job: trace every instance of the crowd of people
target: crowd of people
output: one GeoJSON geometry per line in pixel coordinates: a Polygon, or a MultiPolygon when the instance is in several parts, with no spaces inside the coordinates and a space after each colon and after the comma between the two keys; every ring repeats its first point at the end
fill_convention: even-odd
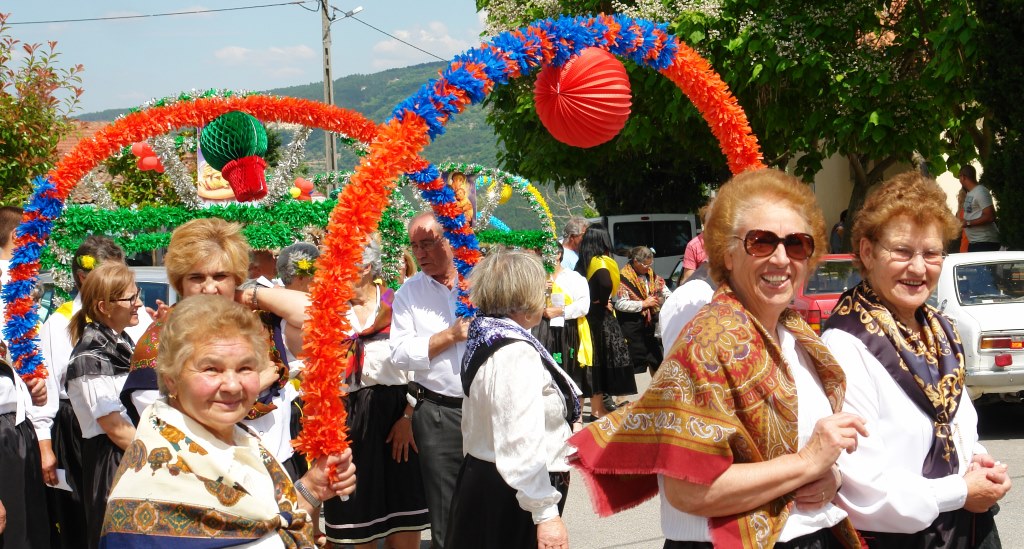
{"type": "MultiPolygon", "coordinates": [[[[148,309],[122,251],[107,237],[87,237],[72,258],[75,298],[54,311],[39,329],[46,380],[21,381],[6,360],[0,366],[0,517],[0,547],[311,547],[316,545],[414,549],[429,528],[433,548],[568,548],[571,543],[562,517],[572,468],[583,475],[598,514],[609,514],[658,496],[666,548],[744,547],[818,548],[999,548],[993,513],[1012,485],[1007,469],[979,443],[977,413],[965,392],[962,344],[955,326],[926,302],[938,279],[947,246],[964,229],[992,224],[979,192],[956,219],[937,184],[915,172],[896,176],[875,188],[851,222],[829,232],[811,189],[782,172],[764,169],[736,175],[700,213],[705,231],[688,246],[685,275],[675,292],[653,271],[654,250],[637,245],[620,268],[606,227],[575,218],[566,223],[556,264],[547,271],[535,250],[493,249],[476,265],[468,282],[476,316],[462,319],[456,313],[458,275],[452,247],[431,212],[416,215],[408,224],[409,251],[419,269],[406,271],[396,292],[382,280],[382,243],[374,236],[365,245],[347,316],[352,330],[339,339],[351,363],[344,383],[350,450],[311,461],[290,445],[301,427],[302,335],[319,248],[300,241],[275,253],[251,250],[238,225],[214,218],[193,220],[174,229],[165,258],[167,278],[179,301],[148,309]],[[843,295],[820,337],[788,305],[828,247],[848,238],[863,281],[843,295]],[[638,396],[636,374],[651,373],[651,385],[638,396]]],[[[0,211],[0,246],[8,256],[20,211],[0,211]]],[[[960,172],[967,189],[973,174],[960,172]]]]}

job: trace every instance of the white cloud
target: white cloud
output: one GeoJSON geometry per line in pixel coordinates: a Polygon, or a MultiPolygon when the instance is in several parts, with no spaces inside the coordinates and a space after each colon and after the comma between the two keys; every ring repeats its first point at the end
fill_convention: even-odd
{"type": "Polygon", "coordinates": [[[308,46],[303,45],[279,47],[275,46],[257,49],[253,49],[237,46],[228,46],[214,51],[214,57],[222,66],[232,68],[243,68],[251,70],[259,70],[263,75],[275,78],[287,78],[300,76],[305,72],[302,67],[309,66],[308,61],[316,57],[316,52],[308,46]]]}
{"type": "MultiPolygon", "coordinates": [[[[425,26],[418,25],[410,29],[401,29],[390,31],[394,36],[442,58],[448,59],[476,44],[464,38],[453,36],[446,25],[439,21],[430,21],[425,26]]],[[[380,70],[411,65],[435,60],[433,57],[395,39],[389,39],[375,43],[372,49],[373,55],[371,64],[374,69],[380,70]]]]}

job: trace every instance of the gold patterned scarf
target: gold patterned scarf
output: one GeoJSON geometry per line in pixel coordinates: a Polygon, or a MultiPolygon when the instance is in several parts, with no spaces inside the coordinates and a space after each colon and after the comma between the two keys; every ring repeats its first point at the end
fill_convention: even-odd
{"type": "MultiPolygon", "coordinates": [[[[665,284],[665,280],[653,272],[653,268],[649,268],[648,273],[642,281],[639,274],[638,276],[631,262],[621,269],[621,282],[619,294],[626,293],[627,300],[636,301],[643,301],[651,295],[660,296],[665,284]]],[[[653,316],[660,312],[661,305],[659,304],[654,307],[643,309],[642,314],[646,324],[650,325],[654,320],[653,316]]]]}
{"type": "Polygon", "coordinates": [[[287,549],[314,547],[312,525],[306,512],[298,508],[296,492],[284,469],[259,443],[257,438],[240,429],[235,430],[235,446],[227,446],[201,425],[159,399],[143,413],[135,439],[126,451],[113,482],[104,519],[101,547],[146,547],[174,549],[231,547],[248,544],[276,531],[287,549]]]}
{"type": "MultiPolygon", "coordinates": [[[[577,450],[572,463],[585,474],[599,515],[606,515],[635,506],[658,493],[657,474],[661,474],[699,484],[709,485],[734,463],[761,462],[798,451],[797,394],[792,372],[773,336],[743,307],[727,284],[720,286],[712,301],[690,321],[643,396],[632,406],[618,410],[569,439],[577,450]]],[[[791,511],[794,497],[790,493],[740,515],[708,519],[713,543],[720,548],[766,548],[774,545],[791,511]]],[[[809,357],[834,412],[841,409],[845,390],[845,375],[828,350],[799,315],[788,309],[778,319],[809,357]]],[[[847,519],[832,529],[846,547],[862,547],[859,538],[847,519]]]]}

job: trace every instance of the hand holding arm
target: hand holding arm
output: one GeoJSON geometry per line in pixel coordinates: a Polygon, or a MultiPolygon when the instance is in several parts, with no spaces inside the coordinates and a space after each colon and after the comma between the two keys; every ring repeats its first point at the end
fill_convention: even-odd
{"type": "Polygon", "coordinates": [[[428,355],[431,360],[453,345],[467,340],[468,336],[468,330],[471,323],[471,318],[458,318],[449,328],[433,335],[429,338],[428,355]]]}
{"type": "Polygon", "coordinates": [[[812,511],[821,508],[834,499],[842,483],[842,476],[839,467],[834,464],[828,472],[812,482],[801,487],[794,493],[796,506],[800,509],[812,511]]]}
{"type": "Polygon", "coordinates": [[[28,389],[32,400],[32,405],[37,407],[44,406],[48,400],[46,382],[46,378],[32,378],[24,381],[28,389]]]}
{"type": "Polygon", "coordinates": [[[965,510],[976,513],[986,512],[1005,495],[1011,488],[1011,479],[1006,473],[1007,465],[998,465],[992,468],[979,467],[965,474],[964,479],[967,484],[968,492],[964,506],[965,510]]]}

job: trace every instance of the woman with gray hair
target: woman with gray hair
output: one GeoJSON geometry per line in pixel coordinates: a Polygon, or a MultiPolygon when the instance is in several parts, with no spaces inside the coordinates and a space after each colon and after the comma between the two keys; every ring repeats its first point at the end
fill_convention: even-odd
{"type": "Polygon", "coordinates": [[[641,373],[649,369],[653,376],[663,359],[662,345],[656,335],[661,307],[671,293],[667,288],[664,279],[656,274],[653,269],[654,255],[652,250],[645,246],[636,246],[630,250],[628,263],[620,269],[620,282],[614,306],[617,312],[617,318],[626,341],[634,368],[634,373],[641,373]]]}
{"type": "Polygon", "coordinates": [[[580,419],[579,390],[546,350],[528,331],[540,322],[545,304],[545,272],[538,257],[530,252],[497,250],[484,258],[472,272],[470,296],[479,313],[470,326],[461,370],[464,394],[462,427],[465,455],[453,497],[445,546],[449,549],[490,547],[549,548],[568,548],[568,534],[560,517],[568,489],[567,439],[571,433],[571,425],[580,419]]]}
{"type": "Polygon", "coordinates": [[[374,548],[380,538],[386,538],[386,547],[398,549],[419,548],[420,532],[430,526],[412,427],[413,404],[407,398],[408,373],[395,367],[391,361],[389,339],[394,291],[381,283],[381,248],[379,240],[372,238],[364,249],[359,279],[356,283],[347,316],[351,329],[347,340],[349,363],[347,382],[349,395],[345,400],[348,412],[347,420],[354,463],[359,471],[355,495],[344,501],[337,497],[324,503],[325,532],[331,544],[354,545],[358,548],[374,548]]]}
{"type": "Polygon", "coordinates": [[[277,269],[278,275],[285,288],[307,292],[315,274],[315,263],[320,254],[319,247],[306,242],[298,242],[281,249],[277,259],[277,269]]]}

